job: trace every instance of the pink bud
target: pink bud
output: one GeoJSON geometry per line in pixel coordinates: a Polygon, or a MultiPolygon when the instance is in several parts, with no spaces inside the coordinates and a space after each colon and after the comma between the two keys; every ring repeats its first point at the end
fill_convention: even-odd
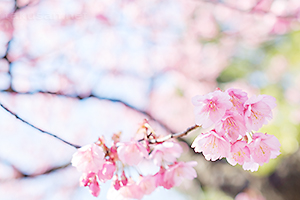
{"type": "Polygon", "coordinates": [[[115,175],[113,179],[114,182],[113,183],[114,188],[117,190],[119,190],[121,188],[120,181],[118,179],[118,175],[115,175]]]}
{"type": "Polygon", "coordinates": [[[121,176],[121,180],[122,186],[126,186],[128,182],[128,180],[126,176],[124,171],[123,171],[121,176]]]}

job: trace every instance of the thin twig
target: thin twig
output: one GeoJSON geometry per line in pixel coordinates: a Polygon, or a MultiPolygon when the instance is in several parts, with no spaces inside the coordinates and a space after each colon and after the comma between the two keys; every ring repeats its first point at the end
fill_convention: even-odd
{"type": "MultiPolygon", "coordinates": [[[[178,133],[175,133],[168,127],[162,122],[154,118],[149,112],[142,110],[139,109],[134,106],[124,102],[124,101],[117,99],[108,98],[99,96],[92,94],[88,96],[82,97],[78,95],[70,95],[46,91],[25,92],[19,92],[12,90],[0,90],[0,92],[5,92],[15,94],[32,95],[40,93],[41,94],[46,94],[56,96],[60,96],[68,98],[72,98],[80,100],[82,100],[90,98],[96,98],[100,100],[107,100],[113,102],[120,103],[129,108],[147,116],[150,120],[152,120],[156,122],[166,130],[172,134],[166,136],[162,138],[154,139],[149,139],[149,143],[153,144],[156,143],[161,143],[171,138],[178,138],[188,134],[191,131],[200,126],[196,125],[195,125],[187,129],[186,131],[178,133]]],[[[138,141],[142,141],[145,139],[142,139],[138,141]]]]}
{"type": "Polygon", "coordinates": [[[81,146],[73,144],[49,132],[43,130],[35,126],[21,118],[16,114],[11,111],[6,107],[2,104],[0,102],[0,105],[1,107],[12,115],[14,116],[21,121],[37,130],[41,132],[51,136],[62,141],[63,142],[78,149],[79,148],[81,148],[81,146]]]}
{"type": "MultiPolygon", "coordinates": [[[[162,143],[170,139],[174,138],[178,138],[182,137],[186,135],[193,130],[201,126],[198,125],[195,125],[188,128],[188,129],[183,132],[177,133],[173,133],[161,138],[153,139],[148,139],[149,144],[162,143]]],[[[137,141],[139,141],[140,142],[145,140],[144,138],[137,141]]]]}

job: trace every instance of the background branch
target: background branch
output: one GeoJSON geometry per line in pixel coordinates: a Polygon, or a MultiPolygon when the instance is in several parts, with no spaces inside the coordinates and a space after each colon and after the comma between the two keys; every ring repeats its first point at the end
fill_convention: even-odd
{"type": "Polygon", "coordinates": [[[43,130],[37,127],[23,119],[13,112],[11,111],[1,103],[0,104],[1,107],[12,115],[14,116],[21,121],[26,124],[39,131],[43,133],[51,136],[67,144],[76,148],[80,148],[81,146],[73,144],[53,134],[49,132],[43,130]]]}

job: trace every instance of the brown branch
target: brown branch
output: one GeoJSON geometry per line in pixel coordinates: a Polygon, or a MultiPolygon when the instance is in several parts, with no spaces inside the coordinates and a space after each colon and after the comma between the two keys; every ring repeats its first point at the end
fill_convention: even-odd
{"type": "MultiPolygon", "coordinates": [[[[199,127],[200,127],[199,125],[196,125],[192,126],[186,129],[185,131],[177,133],[172,133],[168,135],[161,138],[151,139],[146,140],[150,143],[148,144],[151,144],[162,143],[170,139],[175,138],[180,138],[186,135],[190,132],[199,127]]],[[[145,140],[145,138],[138,140],[140,142],[145,140]]]]}
{"type": "MultiPolygon", "coordinates": [[[[88,96],[83,97],[79,95],[69,95],[60,93],[56,93],[45,91],[25,92],[18,92],[14,90],[10,89],[6,89],[8,90],[0,90],[0,92],[5,92],[15,94],[20,94],[31,95],[36,94],[38,93],[51,95],[56,96],[62,96],[68,98],[74,98],[79,100],[83,100],[89,98],[96,98],[100,100],[108,100],[108,101],[120,103],[127,107],[140,113],[143,114],[148,118],[156,122],[168,132],[172,133],[162,138],[153,139],[149,139],[149,143],[152,144],[157,143],[161,143],[169,139],[174,138],[179,138],[183,136],[188,134],[191,131],[199,127],[200,126],[196,125],[189,127],[186,131],[178,133],[174,133],[169,127],[162,122],[156,119],[149,112],[142,110],[139,109],[134,106],[127,103],[121,100],[103,97],[92,94],[88,96]]],[[[31,124],[20,119],[20,120],[37,129],[42,132],[43,132],[63,141],[68,144],[70,142],[67,142],[50,133],[37,128],[31,124]]],[[[80,148],[81,147],[77,145],[69,144],[76,148],[80,148]]],[[[9,111],[12,114],[19,118],[16,114],[14,114],[9,111]]],[[[138,141],[142,141],[145,139],[142,139],[138,141]]]]}
{"type": "Polygon", "coordinates": [[[13,169],[16,174],[14,178],[10,179],[4,179],[0,180],[0,184],[1,183],[12,180],[12,179],[16,180],[17,179],[30,178],[34,178],[42,175],[49,174],[53,172],[55,172],[59,170],[64,169],[72,165],[71,164],[70,162],[69,162],[60,166],[57,166],[49,168],[46,170],[38,173],[28,174],[27,174],[23,172],[15,166],[14,165],[9,163],[6,161],[5,160],[5,164],[8,165],[13,168],[13,169]]]}
{"type": "Polygon", "coordinates": [[[14,116],[18,119],[24,123],[41,132],[51,136],[67,144],[76,148],[80,148],[81,146],[73,144],[53,134],[49,132],[43,130],[37,127],[23,119],[18,116],[18,115],[11,111],[6,107],[2,104],[0,102],[0,105],[1,107],[12,115],[14,116]]]}

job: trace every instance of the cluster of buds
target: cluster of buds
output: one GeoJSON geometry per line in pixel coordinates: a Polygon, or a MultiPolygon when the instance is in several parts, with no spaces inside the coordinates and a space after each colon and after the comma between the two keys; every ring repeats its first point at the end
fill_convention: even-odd
{"type": "Polygon", "coordinates": [[[179,143],[173,141],[149,142],[158,139],[154,131],[146,120],[145,120],[139,131],[142,129],[144,134],[144,138],[139,140],[132,140],[128,142],[120,142],[120,134],[114,134],[113,138],[113,143],[110,148],[106,145],[103,137],[99,139],[96,143],[87,145],[80,148],[73,156],[72,161],[72,165],[76,167],[78,171],[82,172],[82,176],[80,180],[80,184],[89,188],[92,195],[96,197],[100,194],[100,182],[104,183],[108,180],[112,180],[112,185],[109,193],[115,193],[125,199],[140,199],[145,195],[151,194],[157,187],[161,186],[167,189],[180,185],[184,179],[193,180],[197,175],[193,167],[198,163],[192,161],[186,163],[177,161],[183,151],[179,143]],[[139,174],[138,178],[129,176],[128,171],[137,167],[143,160],[151,160],[157,167],[157,172],[152,174],[144,175],[135,170],[139,174]]]}
{"type": "Polygon", "coordinates": [[[246,92],[238,89],[230,88],[224,92],[218,89],[215,91],[203,96],[197,95],[191,100],[195,107],[196,124],[205,129],[214,125],[214,128],[208,132],[200,134],[194,141],[192,146],[196,152],[202,152],[206,159],[214,161],[225,157],[230,164],[234,165],[238,164],[242,165],[244,170],[249,170],[254,171],[258,170],[259,165],[269,162],[269,158],[276,158],[279,154],[280,144],[278,140],[275,136],[264,133],[256,132],[272,118],[272,110],[276,105],[275,98],[267,95],[260,95],[249,98],[246,92]]]}

